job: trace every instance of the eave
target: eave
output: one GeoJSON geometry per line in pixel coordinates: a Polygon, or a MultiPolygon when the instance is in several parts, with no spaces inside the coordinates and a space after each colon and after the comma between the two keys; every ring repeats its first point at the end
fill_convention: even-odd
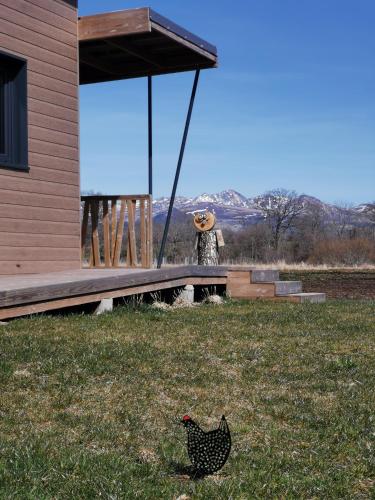
{"type": "Polygon", "coordinates": [[[80,55],[80,83],[85,84],[157,75],[217,67],[218,60],[216,47],[148,8],[140,8],[83,17],[79,18],[78,27],[78,32],[80,55]]]}

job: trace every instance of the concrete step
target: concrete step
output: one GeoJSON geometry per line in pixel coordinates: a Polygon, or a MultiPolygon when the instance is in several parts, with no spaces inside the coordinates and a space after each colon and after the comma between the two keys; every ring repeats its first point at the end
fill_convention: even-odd
{"type": "Polygon", "coordinates": [[[274,282],[275,288],[275,295],[278,296],[284,296],[294,294],[298,294],[302,292],[302,282],[300,281],[276,281],[274,282]]]}
{"type": "Polygon", "coordinates": [[[251,283],[261,283],[279,281],[279,272],[278,270],[266,269],[268,270],[255,269],[257,270],[252,270],[250,275],[251,283]]]}
{"type": "Polygon", "coordinates": [[[299,293],[289,294],[288,297],[290,297],[293,302],[304,303],[324,303],[326,300],[326,294],[324,293],[317,293],[312,292],[308,293],[299,293]]]}

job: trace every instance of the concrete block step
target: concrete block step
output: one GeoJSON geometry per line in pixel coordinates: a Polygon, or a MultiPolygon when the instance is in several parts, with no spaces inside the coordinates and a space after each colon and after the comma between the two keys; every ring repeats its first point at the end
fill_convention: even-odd
{"type": "Polygon", "coordinates": [[[267,269],[267,270],[256,269],[251,271],[251,283],[264,283],[278,281],[280,279],[278,270],[267,269]]]}
{"type": "Polygon", "coordinates": [[[324,293],[311,292],[309,293],[301,293],[289,294],[288,297],[290,297],[292,301],[300,303],[324,303],[326,300],[326,294],[324,293]]]}
{"type": "Polygon", "coordinates": [[[302,282],[300,281],[276,281],[274,282],[275,288],[275,295],[278,296],[284,296],[292,294],[297,294],[302,292],[302,282]]]}

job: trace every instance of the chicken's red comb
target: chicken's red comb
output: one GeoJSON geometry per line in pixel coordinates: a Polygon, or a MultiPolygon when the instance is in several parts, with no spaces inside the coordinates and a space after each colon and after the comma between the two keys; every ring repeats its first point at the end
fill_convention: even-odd
{"type": "Polygon", "coordinates": [[[186,415],[183,417],[183,421],[187,421],[191,420],[191,417],[188,415],[186,415]]]}

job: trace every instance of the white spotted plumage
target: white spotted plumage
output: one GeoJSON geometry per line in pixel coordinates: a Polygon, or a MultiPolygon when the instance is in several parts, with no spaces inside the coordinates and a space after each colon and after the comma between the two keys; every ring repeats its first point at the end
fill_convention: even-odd
{"type": "Polygon", "coordinates": [[[194,468],[197,472],[205,474],[211,474],[221,469],[227,461],[231,448],[231,438],[228,425],[224,416],[222,418],[219,427],[215,430],[207,432],[203,431],[191,418],[186,416],[183,420],[184,425],[187,430],[188,441],[187,445],[189,457],[194,468]]]}

